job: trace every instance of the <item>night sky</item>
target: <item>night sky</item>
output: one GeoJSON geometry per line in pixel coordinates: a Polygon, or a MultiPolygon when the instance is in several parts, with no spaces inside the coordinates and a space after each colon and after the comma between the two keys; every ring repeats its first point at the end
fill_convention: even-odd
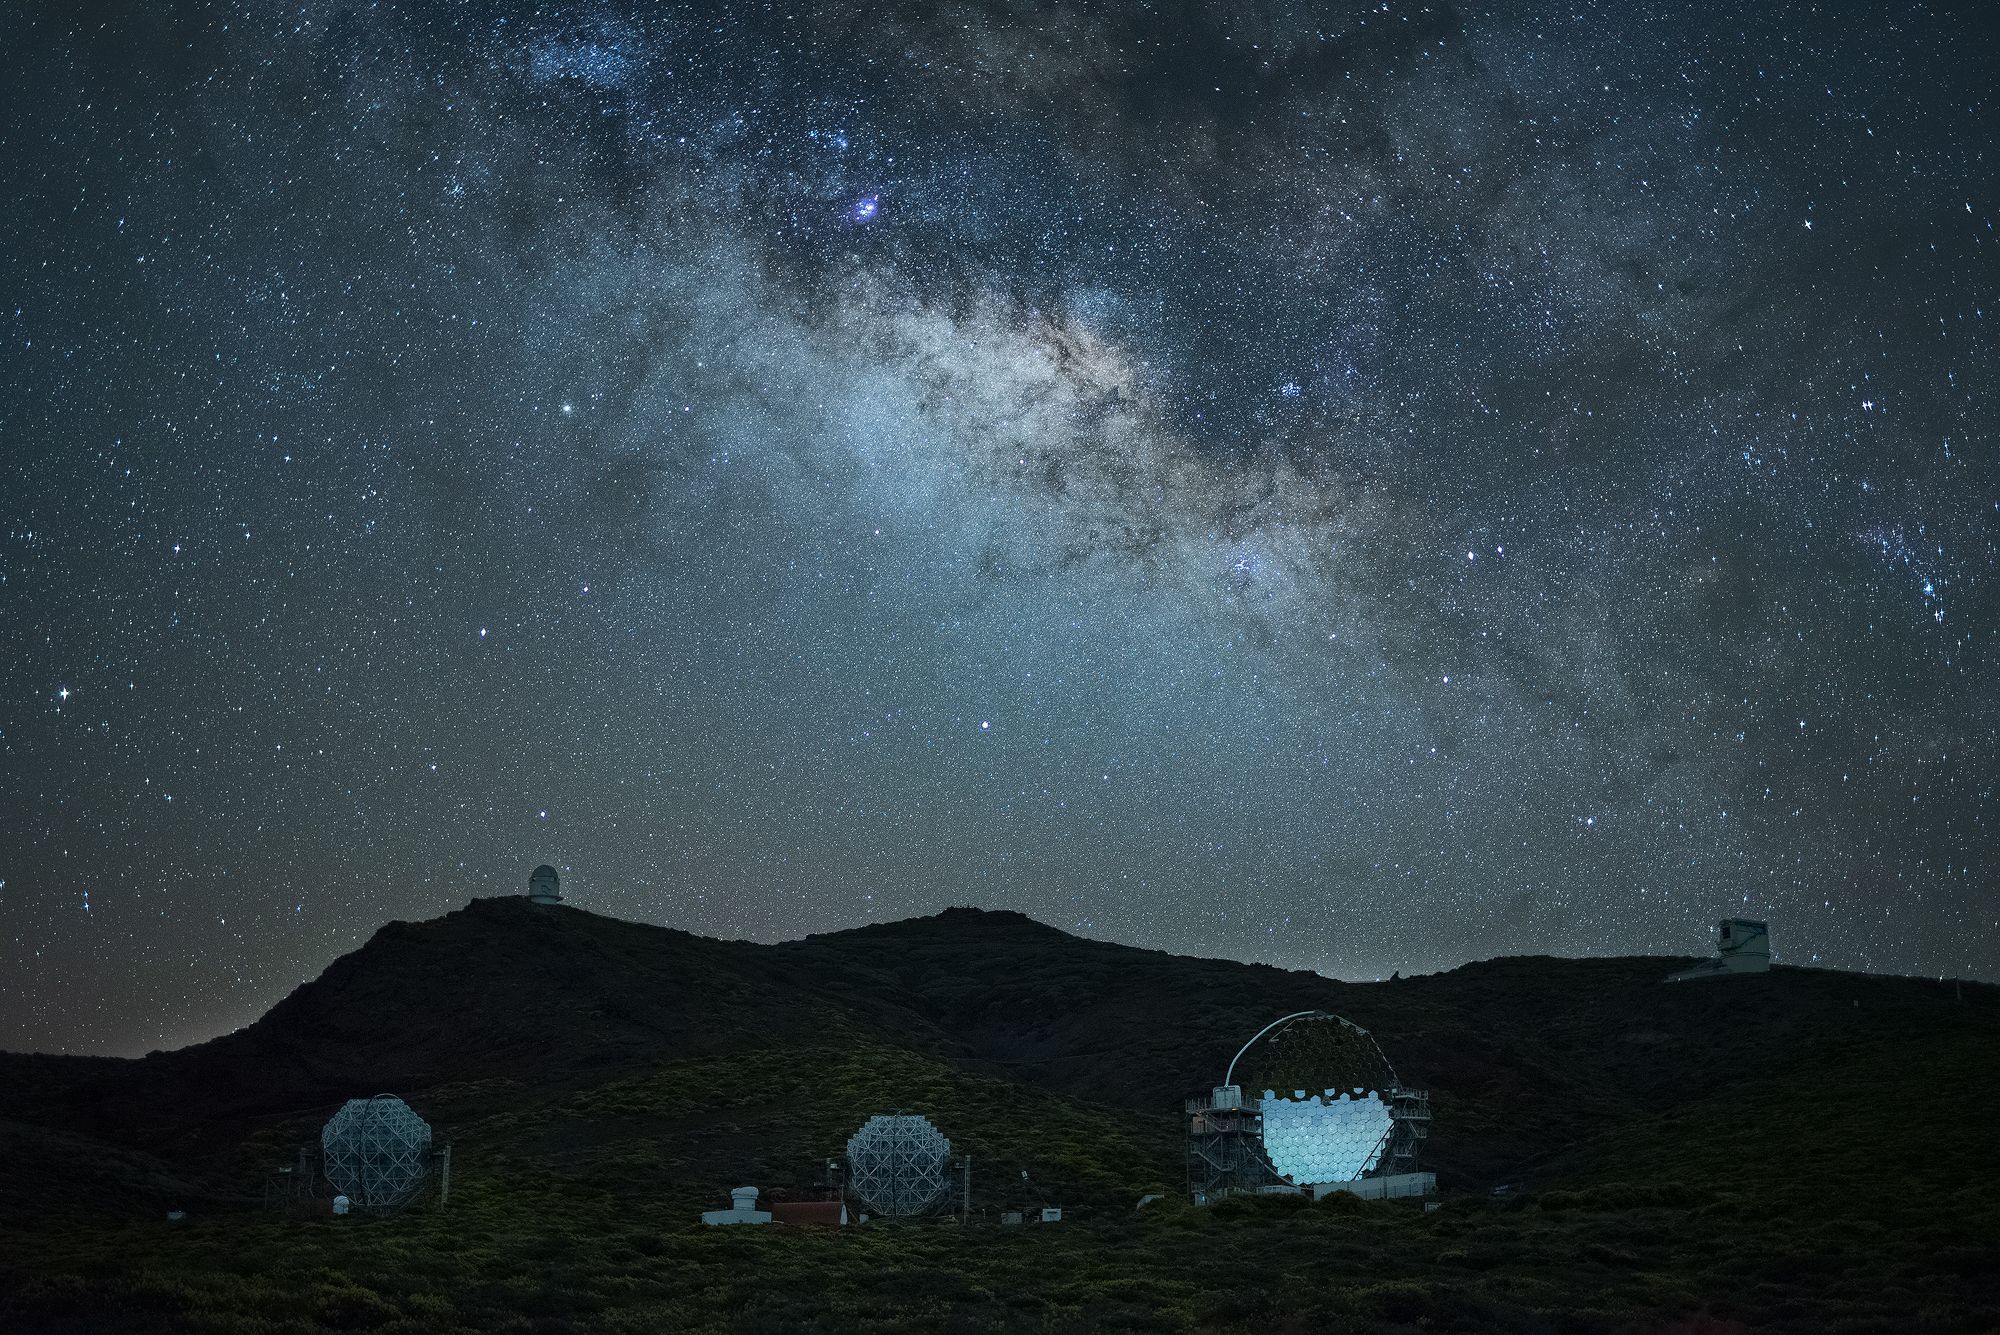
{"type": "Polygon", "coordinates": [[[242,1026],[381,925],[520,890],[545,860],[578,906],[709,934],[772,940],[974,903],[1120,942],[1375,978],[1507,953],[1705,953],[1719,915],[1768,917],[1783,962],[2000,978],[2000,661],[2000,34],[1990,5],[1355,4],[795,6],[305,4],[31,6],[8,19],[0,102],[0,1047],[138,1054],[242,1026]]]}

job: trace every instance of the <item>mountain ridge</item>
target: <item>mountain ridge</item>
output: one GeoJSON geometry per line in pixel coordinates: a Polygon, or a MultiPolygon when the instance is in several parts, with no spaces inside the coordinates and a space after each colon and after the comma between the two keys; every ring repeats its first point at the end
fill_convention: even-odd
{"type": "Polygon", "coordinates": [[[241,1031],[141,1059],[66,1059],[0,1054],[0,1118],[65,1127],[128,1144],[215,1150],[259,1120],[386,1090],[415,1094],[506,1079],[543,1090],[581,1087],[665,1063],[738,1059],[761,1050],[796,1050],[841,1033],[1063,1097],[1151,1118],[1177,1118],[1180,1099],[1215,1083],[1233,1050],[1273,1016],[1299,1009],[1332,1009],[1371,1030],[1405,1083],[1431,1089],[1440,1124],[1428,1157],[1449,1178],[1488,1183],[1547,1154],[1552,1143],[1661,1107],[1712,1095],[1752,1075],[1796,1065],[1847,1036],[1892,1042],[1900,1029],[1954,1016],[1992,1027],[1999,990],[1778,966],[1770,974],[1671,986],[1661,982],[1678,959],[1506,957],[1386,982],[1349,982],[1268,965],[1189,957],[1080,938],[1016,912],[963,908],[772,944],[723,940],[512,896],[477,899],[436,919],[390,922],[241,1031]]]}
{"type": "Polygon", "coordinates": [[[2000,988],[1798,969],[1668,986],[1674,959],[1508,957],[1369,984],[1081,939],[1022,916],[961,910],[770,945],[725,941],[509,897],[383,928],[241,1031],[137,1060],[0,1054],[0,1322],[57,1335],[267,1330],[530,1331],[964,1329],[1398,1330],[1979,1330],[2000,1307],[2000,1147],[1973,1126],[1934,1125],[1935,1090],[1975,1110],[2000,1100],[2000,988]],[[1370,1030],[1405,1084],[1429,1089],[1434,1121],[1420,1155],[1445,1197],[1436,1213],[1402,1202],[1243,1197],[1196,1211],[1186,1203],[1184,1096],[1208,1089],[1241,1043],[1279,1014],[1327,1008],[1370,1030]],[[972,1168],[969,1219],[841,1231],[700,1229],[693,1221],[746,1182],[775,1199],[816,1199],[848,1137],[874,1113],[924,1113],[972,1168]],[[398,1094],[452,1147],[450,1204],[361,1219],[257,1208],[347,1097],[398,1094]],[[1063,1207],[1061,1228],[1001,1228],[1004,1212],[1063,1207]]]}

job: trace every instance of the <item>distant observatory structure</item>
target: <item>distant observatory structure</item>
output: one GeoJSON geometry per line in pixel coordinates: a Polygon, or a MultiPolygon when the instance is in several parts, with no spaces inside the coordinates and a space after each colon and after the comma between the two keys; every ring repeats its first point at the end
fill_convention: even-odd
{"type": "MultiPolygon", "coordinates": [[[[847,1141],[847,1185],[874,1214],[890,1218],[906,1218],[926,1214],[948,1203],[954,1171],[950,1142],[934,1124],[921,1115],[899,1113],[874,1115],[847,1141]]],[[[969,1162],[956,1165],[963,1177],[969,1177],[969,1162]]]]}
{"type": "Polygon", "coordinates": [[[1370,1198],[1427,1195],[1435,1191],[1435,1175],[1417,1171],[1417,1147],[1427,1137],[1430,1118],[1428,1091],[1404,1087],[1366,1029],[1327,1011],[1303,1011],[1278,1018],[1250,1038],[1231,1061],[1222,1082],[1204,1098],[1189,1100],[1188,1181],[1191,1196],[1198,1204],[1241,1193],[1309,1193],[1316,1197],[1338,1190],[1370,1198]],[[1240,1065],[1252,1092],[1248,1098],[1237,1077],[1240,1065]]]}
{"type": "Polygon", "coordinates": [[[536,867],[530,876],[528,895],[532,903],[539,905],[557,905],[563,903],[560,888],[560,879],[556,870],[551,866],[544,864],[536,867]]]}
{"type": "Polygon", "coordinates": [[[1719,922],[1718,955],[1687,970],[1670,975],[1666,981],[1678,982],[1750,973],[1767,973],[1770,967],[1770,946],[1767,922],[1742,919],[1724,919],[1719,922]]]}
{"type": "Polygon", "coordinates": [[[398,1097],[384,1094],[367,1099],[351,1099],[326,1123],[321,1136],[324,1176],[329,1185],[359,1209],[393,1209],[408,1203],[424,1187],[430,1175],[432,1134],[429,1124],[398,1097]]]}

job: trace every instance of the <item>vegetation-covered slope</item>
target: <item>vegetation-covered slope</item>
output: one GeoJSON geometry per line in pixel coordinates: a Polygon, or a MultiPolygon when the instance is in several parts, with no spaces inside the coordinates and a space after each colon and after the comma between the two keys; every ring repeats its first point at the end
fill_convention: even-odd
{"type": "Polygon", "coordinates": [[[2000,1007],[1991,988],[1799,971],[1668,988],[1669,960],[1510,960],[1368,986],[1082,941],[1014,915],[963,911],[772,947],[727,943],[508,900],[385,931],[240,1034],[138,1063],[6,1057],[0,1072],[0,1329],[94,1331],[929,1329],[1992,1329],[2000,1320],[2000,1150],[1977,1118],[2000,1094],[2000,1007]],[[1412,1203],[1182,1205],[1179,1097],[1212,1084],[1237,1043],[1276,1013],[1324,1005],[1369,1026],[1406,1079],[1432,1088],[1444,1209],[1428,1214],[1412,1203]],[[972,1225],[875,1226],[839,1234],[701,1229],[692,1221],[742,1181],[803,1194],[863,1117],[898,1106],[929,1113],[974,1161],[972,1225]],[[455,1146],[452,1203],[388,1218],[281,1219],[256,1210],[262,1176],[315,1133],[338,1099],[387,1088],[407,1096],[455,1146]],[[1000,1208],[1061,1203],[1063,1225],[1002,1229],[1000,1208]]]}

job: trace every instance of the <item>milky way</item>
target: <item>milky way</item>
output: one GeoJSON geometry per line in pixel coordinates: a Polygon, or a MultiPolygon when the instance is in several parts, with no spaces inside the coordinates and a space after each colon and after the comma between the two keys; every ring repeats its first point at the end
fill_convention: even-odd
{"type": "Polygon", "coordinates": [[[0,1046],[135,1053],[240,1026],[388,919],[432,916],[557,864],[577,905],[709,934],[772,940],[973,902],[1134,944],[1375,978],[1505,953],[1702,953],[1719,915],[1766,916],[1785,962],[2000,977],[1994,859],[2000,535],[1996,38],[1985,10],[1558,6],[1151,6],[1013,15],[1002,5],[774,10],[308,4],[137,8],[98,28],[52,6],[9,32],[0,221],[0,1046]]]}

